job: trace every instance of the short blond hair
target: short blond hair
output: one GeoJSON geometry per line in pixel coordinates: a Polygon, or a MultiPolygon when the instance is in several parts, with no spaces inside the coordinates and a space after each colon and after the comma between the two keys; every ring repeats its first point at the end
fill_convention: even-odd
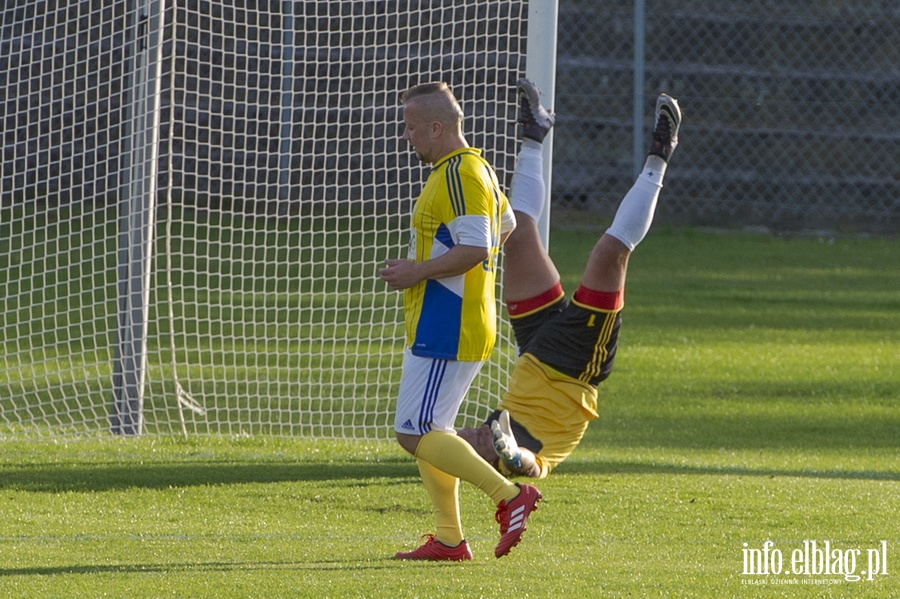
{"type": "Polygon", "coordinates": [[[415,100],[421,102],[424,110],[433,118],[445,124],[458,124],[462,122],[464,115],[458,101],[446,82],[429,82],[413,86],[401,94],[400,100],[403,105],[415,100]]]}

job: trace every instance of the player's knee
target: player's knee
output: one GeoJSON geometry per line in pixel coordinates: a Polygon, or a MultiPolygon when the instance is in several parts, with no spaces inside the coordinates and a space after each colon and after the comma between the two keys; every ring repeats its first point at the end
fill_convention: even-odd
{"type": "Polygon", "coordinates": [[[396,439],[399,445],[409,453],[415,456],[421,437],[417,435],[410,435],[402,433],[396,433],[396,439]]]}

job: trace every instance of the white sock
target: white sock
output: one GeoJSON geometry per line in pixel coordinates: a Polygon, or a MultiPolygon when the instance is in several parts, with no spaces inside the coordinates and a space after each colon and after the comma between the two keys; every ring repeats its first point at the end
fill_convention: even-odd
{"type": "Polygon", "coordinates": [[[510,200],[513,210],[526,214],[537,222],[544,208],[545,200],[545,186],[543,178],[543,153],[541,147],[534,147],[526,143],[520,150],[511,182],[510,200]]]}
{"type": "Polygon", "coordinates": [[[641,178],[649,180],[655,183],[661,187],[663,183],[663,179],[667,168],[667,163],[663,158],[655,155],[652,155],[647,157],[644,168],[640,176],[641,178]]]}
{"type": "Polygon", "coordinates": [[[662,182],[667,165],[661,157],[649,156],[645,164],[644,169],[632,187],[625,195],[618,208],[612,224],[606,233],[618,239],[633,251],[646,235],[652,222],[658,197],[662,186],[662,182]]]}

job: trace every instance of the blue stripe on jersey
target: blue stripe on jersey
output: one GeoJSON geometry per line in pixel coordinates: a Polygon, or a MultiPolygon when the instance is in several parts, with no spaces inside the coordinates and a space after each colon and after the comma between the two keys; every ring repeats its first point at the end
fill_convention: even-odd
{"type": "Polygon", "coordinates": [[[439,242],[443,245],[448,249],[454,248],[455,244],[453,240],[452,235],[449,229],[445,224],[441,223],[438,228],[435,235],[435,241],[439,242]]]}
{"type": "Polygon", "coordinates": [[[446,174],[447,188],[451,206],[456,217],[466,214],[465,200],[462,183],[459,170],[462,159],[461,155],[452,157],[448,163],[446,174]]]}
{"type": "Polygon", "coordinates": [[[447,360],[434,360],[431,365],[421,404],[419,418],[419,432],[424,435],[431,430],[431,424],[434,418],[434,409],[438,399],[442,383],[447,367],[447,360]]]}
{"type": "Polygon", "coordinates": [[[414,341],[411,350],[414,355],[431,358],[456,360],[459,351],[460,333],[460,324],[462,317],[462,298],[435,280],[426,280],[421,309],[414,341]]]}

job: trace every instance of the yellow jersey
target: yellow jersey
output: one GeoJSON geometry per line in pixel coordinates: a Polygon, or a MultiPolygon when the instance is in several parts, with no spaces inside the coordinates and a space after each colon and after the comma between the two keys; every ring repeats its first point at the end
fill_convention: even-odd
{"type": "Polygon", "coordinates": [[[488,357],[495,343],[497,320],[495,295],[496,265],[502,234],[514,227],[515,220],[507,198],[501,190],[494,170],[482,156],[481,149],[462,148],[436,162],[413,208],[408,259],[419,262],[439,257],[458,244],[488,248],[489,256],[483,263],[462,275],[436,280],[429,279],[405,290],[404,299],[407,344],[416,356],[459,361],[481,361],[488,357]]]}

